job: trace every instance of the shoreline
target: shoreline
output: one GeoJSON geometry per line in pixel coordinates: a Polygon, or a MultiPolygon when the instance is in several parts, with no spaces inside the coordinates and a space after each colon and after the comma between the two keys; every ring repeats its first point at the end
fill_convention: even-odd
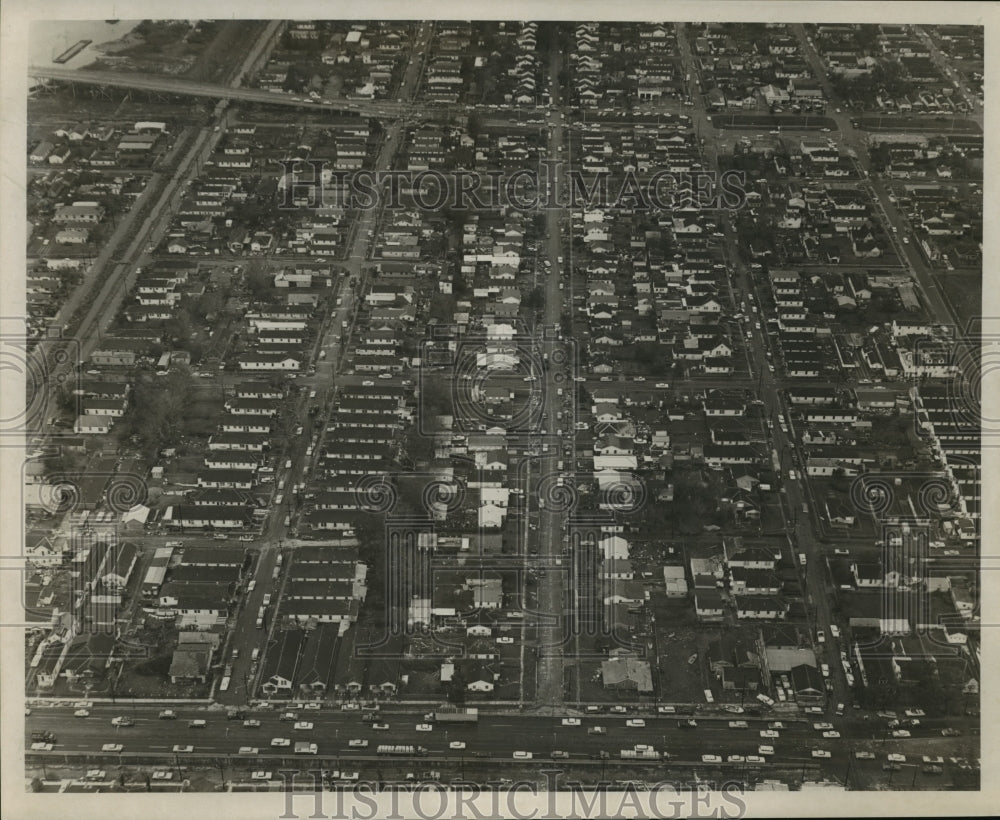
{"type": "Polygon", "coordinates": [[[136,31],[138,24],[134,28],[119,38],[93,46],[93,51],[100,53],[102,55],[113,55],[133,48],[145,44],[145,38],[136,31]]]}

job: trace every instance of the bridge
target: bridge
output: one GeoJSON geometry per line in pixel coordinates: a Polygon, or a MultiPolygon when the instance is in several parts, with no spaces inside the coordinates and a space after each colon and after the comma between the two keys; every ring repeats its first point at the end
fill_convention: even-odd
{"type": "Polygon", "coordinates": [[[358,114],[370,117],[395,118],[410,112],[413,105],[397,101],[358,101],[319,99],[297,96],[287,93],[193,81],[171,76],[108,71],[80,70],[49,67],[29,67],[29,76],[35,79],[104,87],[116,87],[133,91],[192,96],[219,100],[223,99],[249,103],[286,106],[296,108],[358,114]]]}

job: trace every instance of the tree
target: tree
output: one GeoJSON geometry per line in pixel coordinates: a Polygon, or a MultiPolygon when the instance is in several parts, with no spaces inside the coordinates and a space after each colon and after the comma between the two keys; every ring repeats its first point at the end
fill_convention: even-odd
{"type": "Polygon", "coordinates": [[[564,337],[570,337],[573,333],[573,317],[571,313],[567,312],[563,312],[560,317],[560,330],[564,337]]]}
{"type": "Polygon", "coordinates": [[[266,301],[271,297],[273,290],[273,276],[270,275],[265,267],[261,265],[255,265],[252,269],[247,271],[246,278],[246,284],[252,298],[257,301],[266,301]]]}
{"type": "Polygon", "coordinates": [[[482,117],[477,113],[471,113],[467,119],[466,129],[469,136],[475,140],[481,132],[482,126],[482,117]]]}
{"type": "Polygon", "coordinates": [[[544,292],[541,287],[536,287],[527,294],[523,300],[522,305],[527,308],[533,310],[541,310],[545,303],[544,292]]]}

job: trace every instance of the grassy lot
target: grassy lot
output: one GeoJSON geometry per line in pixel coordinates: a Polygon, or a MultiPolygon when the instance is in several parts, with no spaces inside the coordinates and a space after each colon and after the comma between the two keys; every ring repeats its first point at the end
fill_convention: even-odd
{"type": "Polygon", "coordinates": [[[980,272],[956,272],[938,275],[936,281],[953,308],[961,325],[966,327],[974,320],[979,319],[982,315],[982,276],[980,272]]]}
{"type": "Polygon", "coordinates": [[[932,117],[868,116],[859,118],[858,127],[865,130],[916,131],[980,133],[982,130],[976,121],[942,115],[932,117]]]}

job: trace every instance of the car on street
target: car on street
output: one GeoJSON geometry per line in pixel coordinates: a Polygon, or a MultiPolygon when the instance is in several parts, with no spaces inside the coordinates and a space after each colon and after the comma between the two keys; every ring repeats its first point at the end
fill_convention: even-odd
{"type": "Polygon", "coordinates": [[[630,719],[626,721],[626,726],[632,728],[642,728],[646,725],[644,719],[630,719]]]}
{"type": "Polygon", "coordinates": [[[610,712],[617,714],[623,714],[627,713],[627,707],[620,705],[615,705],[610,708],[610,712]]]}
{"type": "Polygon", "coordinates": [[[826,722],[818,722],[813,724],[814,730],[819,731],[825,731],[833,729],[833,724],[826,722]]]}
{"type": "Polygon", "coordinates": [[[306,721],[297,721],[292,728],[295,730],[304,731],[308,731],[313,729],[313,723],[306,721]]]}
{"type": "Polygon", "coordinates": [[[175,711],[171,709],[166,709],[159,712],[158,718],[162,720],[173,720],[177,719],[177,715],[175,711]]]}
{"type": "Polygon", "coordinates": [[[901,739],[904,738],[910,738],[911,734],[908,730],[902,729],[897,729],[892,731],[893,738],[901,739]]]}
{"type": "Polygon", "coordinates": [[[389,730],[389,724],[385,723],[373,723],[372,728],[374,730],[381,731],[385,731],[389,730]]]}
{"type": "Polygon", "coordinates": [[[782,730],[786,728],[782,722],[778,721],[768,722],[768,728],[774,730],[782,730]]]}
{"type": "Polygon", "coordinates": [[[776,739],[780,737],[780,733],[778,731],[770,729],[759,730],[759,737],[767,739],[776,739]]]}
{"type": "Polygon", "coordinates": [[[260,720],[254,719],[247,719],[243,721],[243,728],[257,728],[261,726],[260,720]]]}
{"type": "Polygon", "coordinates": [[[700,757],[703,763],[722,763],[723,759],[720,755],[712,754],[704,754],[700,757]]]}
{"type": "Polygon", "coordinates": [[[758,745],[758,754],[763,756],[767,756],[774,755],[774,748],[772,745],[763,745],[758,745]]]}
{"type": "Polygon", "coordinates": [[[961,736],[962,733],[961,730],[954,728],[946,728],[941,730],[941,735],[945,737],[956,737],[961,736]]]}
{"type": "Polygon", "coordinates": [[[860,751],[855,751],[854,755],[855,759],[862,760],[875,760],[875,754],[869,751],[859,750],[860,751]]]}
{"type": "Polygon", "coordinates": [[[175,753],[190,753],[194,751],[194,745],[184,745],[178,744],[174,745],[172,751],[175,753]]]}
{"type": "Polygon", "coordinates": [[[732,754],[727,756],[727,763],[742,763],[746,762],[745,756],[738,754],[732,754]]]}
{"type": "Polygon", "coordinates": [[[462,741],[451,741],[449,744],[449,748],[453,750],[464,750],[466,747],[466,743],[462,741]]]}
{"type": "Polygon", "coordinates": [[[581,720],[577,718],[563,718],[560,725],[567,726],[581,726],[581,720]]]}
{"type": "Polygon", "coordinates": [[[54,748],[54,744],[42,741],[37,742],[33,742],[30,747],[32,751],[52,751],[54,748]]]}
{"type": "Polygon", "coordinates": [[[519,750],[513,752],[513,758],[515,759],[528,760],[532,759],[533,755],[531,752],[519,750]]]}
{"type": "Polygon", "coordinates": [[[749,728],[749,724],[745,721],[740,720],[728,721],[728,727],[732,729],[745,729],[749,728]]]}
{"type": "Polygon", "coordinates": [[[698,724],[695,719],[691,718],[692,719],[685,719],[677,721],[677,726],[682,729],[697,728],[698,724]]]}
{"type": "Polygon", "coordinates": [[[134,726],[134,721],[132,718],[125,716],[117,716],[111,719],[111,725],[115,727],[130,727],[134,726]]]}
{"type": "Polygon", "coordinates": [[[348,741],[348,746],[352,748],[367,748],[370,742],[366,739],[359,739],[355,738],[348,741]]]}
{"type": "Polygon", "coordinates": [[[841,736],[840,732],[835,730],[830,730],[823,732],[823,737],[831,739],[840,738],[841,736]]]}
{"type": "Polygon", "coordinates": [[[274,737],[276,738],[272,738],[270,745],[273,747],[289,747],[291,744],[291,740],[287,738],[274,737]]]}
{"type": "Polygon", "coordinates": [[[79,709],[74,711],[74,717],[80,718],[84,718],[89,717],[90,713],[88,709],[79,709]]]}
{"type": "Polygon", "coordinates": [[[603,735],[607,734],[607,729],[603,726],[592,726],[587,729],[588,735],[603,735]]]}
{"type": "Polygon", "coordinates": [[[298,714],[295,712],[286,712],[281,715],[279,719],[282,721],[290,722],[294,722],[298,720],[298,714]]]}
{"type": "Polygon", "coordinates": [[[428,723],[420,723],[415,726],[415,730],[419,732],[430,732],[433,730],[433,726],[428,723]]]}
{"type": "Polygon", "coordinates": [[[556,750],[550,753],[550,759],[568,759],[570,756],[568,752],[559,750],[556,750]]]}
{"type": "Polygon", "coordinates": [[[898,753],[891,753],[887,755],[887,759],[889,762],[900,763],[906,763],[906,756],[898,753]]]}
{"type": "Polygon", "coordinates": [[[746,763],[764,764],[766,761],[765,757],[758,755],[746,755],[746,763]]]}
{"type": "Polygon", "coordinates": [[[812,758],[819,758],[828,759],[832,757],[831,753],[829,751],[820,749],[815,749],[811,751],[812,758]]]}
{"type": "Polygon", "coordinates": [[[907,717],[912,718],[917,718],[926,716],[925,710],[920,709],[912,709],[904,711],[904,715],[907,717]]]}
{"type": "Polygon", "coordinates": [[[107,743],[102,745],[102,752],[121,752],[123,749],[123,745],[116,743],[107,743]]]}

